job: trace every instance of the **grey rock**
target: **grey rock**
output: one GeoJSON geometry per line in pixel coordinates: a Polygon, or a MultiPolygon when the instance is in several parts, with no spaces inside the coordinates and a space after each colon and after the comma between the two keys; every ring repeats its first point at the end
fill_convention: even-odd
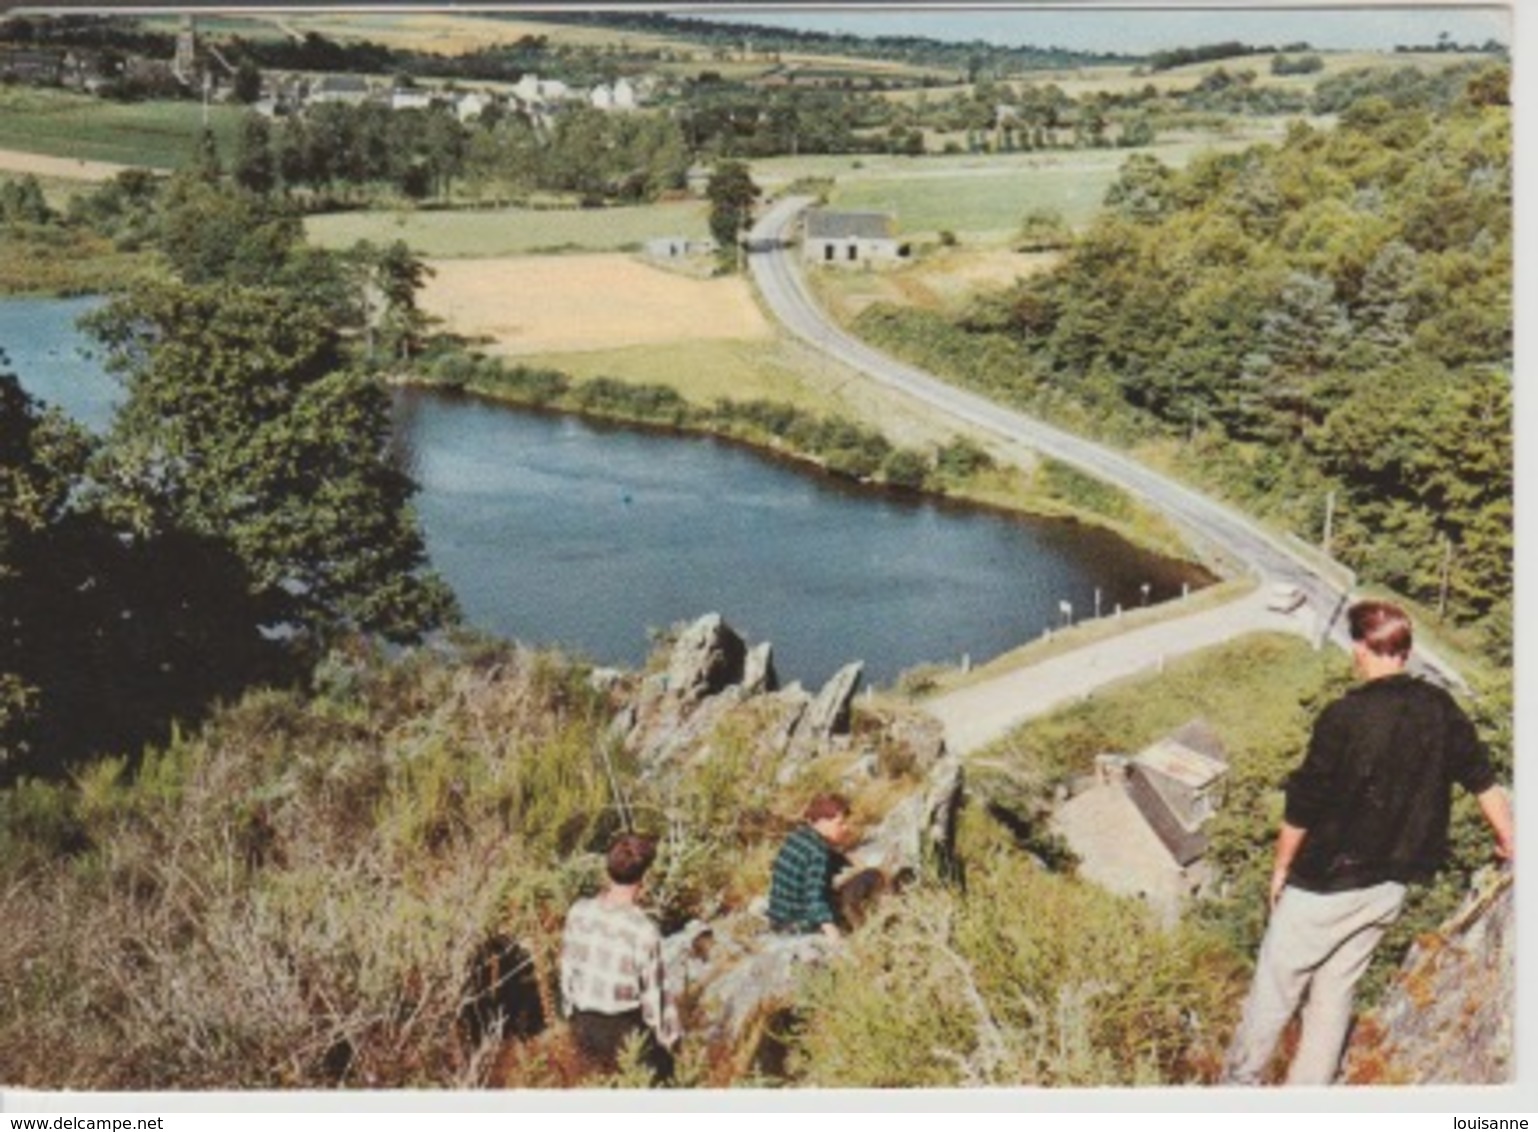
{"type": "Polygon", "coordinates": [[[844,666],[829,679],[813,700],[797,732],[797,738],[817,743],[832,736],[848,734],[852,702],[863,674],[863,663],[857,661],[844,666]]]}
{"type": "Polygon", "coordinates": [[[779,687],[779,682],[772,658],[772,645],[767,640],[753,647],[746,655],[741,683],[744,694],[751,696],[776,691],[779,687]]]}
{"type": "Polygon", "coordinates": [[[725,623],[719,614],[711,613],[700,618],[682,632],[673,646],[667,671],[667,688],[670,695],[683,703],[694,703],[742,681],[747,647],[740,636],[725,623]]]}
{"type": "Polygon", "coordinates": [[[963,783],[962,765],[959,758],[949,755],[932,769],[922,790],[914,792],[893,807],[879,826],[869,832],[857,851],[851,855],[858,864],[880,869],[892,878],[920,871],[929,852],[947,860],[954,853],[955,825],[962,801],[963,783]]]}
{"type": "Polygon", "coordinates": [[[1375,1084],[1499,1085],[1514,1081],[1514,1017],[1516,1006],[1516,927],[1511,876],[1492,872],[1477,880],[1463,907],[1435,933],[1422,938],[1411,948],[1395,980],[1375,1010],[1365,1015],[1354,1029],[1343,1068],[1343,1077],[1348,1083],[1375,1084]]]}
{"type": "Polygon", "coordinates": [[[709,1020],[709,1041],[734,1044],[740,1040],[747,1026],[766,1011],[795,1002],[798,982],[810,966],[824,962],[840,945],[820,935],[782,936],[765,933],[753,939],[746,949],[732,957],[710,981],[701,1001],[709,1020]]]}

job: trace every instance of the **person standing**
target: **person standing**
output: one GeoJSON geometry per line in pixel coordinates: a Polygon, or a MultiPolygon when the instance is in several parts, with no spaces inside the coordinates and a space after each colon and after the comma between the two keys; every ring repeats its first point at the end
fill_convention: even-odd
{"type": "Polygon", "coordinates": [[[1445,862],[1453,783],[1473,793],[1495,837],[1498,856],[1514,859],[1512,812],[1469,719],[1446,691],[1407,673],[1413,630],[1405,611],[1385,601],[1362,601],[1348,610],[1354,668],[1361,682],[1320,713],[1303,763],[1289,778],[1269,891],[1270,915],[1250,992],[1224,1068],[1227,1084],[1258,1084],[1284,1027],[1302,1000],[1302,1034],[1287,1076],[1288,1085],[1327,1085],[1336,1078],[1350,1026],[1354,991],[1387,927],[1400,915],[1407,884],[1426,880],[1445,862]]]}
{"type": "Polygon", "coordinates": [[[833,880],[848,863],[840,851],[850,835],[848,820],[851,808],[848,800],[839,794],[823,794],[814,798],[804,812],[804,822],[789,834],[779,850],[772,869],[768,914],[772,929],[783,934],[821,934],[835,940],[841,937],[833,904],[833,880]]]}
{"type": "Polygon", "coordinates": [[[673,1069],[672,1049],[680,1036],[679,1016],[664,979],[660,931],[638,904],[645,876],[656,856],[655,841],[639,835],[627,834],[616,839],[605,858],[609,885],[599,896],[577,900],[568,912],[563,931],[560,965],[562,999],[578,1049],[594,1066],[611,1073],[617,1068],[619,1050],[633,1033],[641,1036],[643,1061],[661,1081],[671,1080],[673,1069]]]}

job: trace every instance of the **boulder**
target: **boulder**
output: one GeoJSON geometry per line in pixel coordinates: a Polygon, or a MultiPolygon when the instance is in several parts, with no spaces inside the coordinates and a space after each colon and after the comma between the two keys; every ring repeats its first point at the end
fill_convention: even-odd
{"type": "Polygon", "coordinates": [[[701,617],[682,632],[673,646],[667,671],[666,686],[669,695],[682,703],[695,703],[742,681],[747,650],[743,639],[725,623],[719,614],[713,613],[701,617]]]}
{"type": "Polygon", "coordinates": [[[771,643],[764,641],[750,649],[746,656],[741,683],[744,694],[750,696],[777,691],[779,687],[778,676],[773,663],[771,643]]]}
{"type": "Polygon", "coordinates": [[[847,734],[849,730],[852,703],[863,673],[863,663],[856,661],[845,666],[833,675],[813,699],[797,731],[797,739],[817,743],[833,736],[847,734]]]}
{"type": "Polygon", "coordinates": [[[879,869],[892,879],[919,874],[929,854],[941,862],[950,860],[954,853],[955,826],[962,802],[963,778],[961,759],[947,755],[932,769],[922,790],[915,791],[897,803],[878,826],[869,832],[851,856],[858,865],[879,869]]]}

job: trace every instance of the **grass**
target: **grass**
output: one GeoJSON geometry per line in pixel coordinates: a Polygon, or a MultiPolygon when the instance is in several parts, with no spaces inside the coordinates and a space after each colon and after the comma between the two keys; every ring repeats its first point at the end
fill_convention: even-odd
{"type": "Polygon", "coordinates": [[[1089,771],[1094,755],[1103,751],[1136,752],[1194,718],[1201,718],[1221,736],[1233,762],[1243,761],[1246,751],[1271,751],[1282,737],[1306,732],[1312,714],[1299,708],[1341,677],[1347,661],[1335,650],[1315,651],[1307,642],[1289,634],[1253,634],[1172,662],[1158,675],[1130,679],[1096,692],[1092,698],[1028,722],[987,750],[979,761],[987,765],[1010,765],[1034,751],[1052,765],[1016,769],[1075,774],[1089,771]]]}
{"type": "Polygon", "coordinates": [[[1126,610],[1120,619],[1109,616],[1081,621],[1068,630],[1061,630],[1002,654],[966,672],[959,669],[927,671],[925,696],[955,691],[1002,676],[1130,631],[1211,609],[1237,599],[1253,591],[1257,583],[1251,578],[1238,578],[1203,588],[1185,598],[1138,609],[1126,610]]]}
{"type": "Polygon", "coordinates": [[[634,249],[648,239],[667,236],[703,237],[709,234],[705,202],[693,200],[640,206],[599,209],[537,209],[517,208],[447,211],[366,211],[326,214],[309,218],[305,226],[310,241],[327,248],[344,248],[364,239],[377,243],[404,239],[418,254],[428,258],[489,257],[559,251],[616,251],[634,249]]]}
{"type": "MultiPolygon", "coordinates": [[[[901,233],[909,236],[947,231],[994,235],[1016,231],[1025,212],[1039,208],[1056,209],[1071,226],[1084,227],[1100,209],[1105,195],[1131,151],[1106,149],[993,155],[957,155],[906,159],[906,164],[884,162],[838,175],[831,202],[839,207],[895,211],[901,233]]],[[[1236,137],[1181,140],[1144,150],[1168,165],[1180,168],[1199,152],[1214,148],[1238,148],[1270,136],[1280,137],[1283,127],[1279,121],[1273,129],[1236,137]]]]}
{"type": "Polygon", "coordinates": [[[672,343],[577,353],[537,354],[516,359],[522,364],[561,370],[579,381],[604,376],[638,384],[655,383],[668,385],[692,403],[707,406],[722,398],[742,400],[761,398],[783,401],[820,414],[838,410],[839,401],[826,384],[803,371],[798,352],[785,342],[721,340],[672,343]]]}
{"type": "MultiPolygon", "coordinates": [[[[151,101],[136,103],[119,103],[73,93],[32,88],[0,87],[0,147],[62,157],[102,161],[168,170],[183,165],[192,154],[203,123],[203,106],[195,101],[151,101]]],[[[243,110],[225,106],[208,107],[208,121],[225,153],[231,152],[243,110]]]]}

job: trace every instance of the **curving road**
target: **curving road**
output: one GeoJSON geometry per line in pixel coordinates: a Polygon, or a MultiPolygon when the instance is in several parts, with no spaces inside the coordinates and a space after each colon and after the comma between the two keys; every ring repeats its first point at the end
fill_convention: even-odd
{"type": "MultiPolygon", "coordinates": [[[[1327,578],[1311,554],[1284,542],[1238,512],[1141,465],[1126,456],[944,382],[930,374],[877,351],[835,325],[816,304],[801,273],[791,238],[796,220],[813,201],[811,197],[789,197],[776,202],[754,225],[747,244],[752,275],[771,312],[793,333],[818,350],[888,386],[904,392],[952,418],[1026,444],[1048,456],[1123,489],[1170,517],[1197,543],[1267,583],[1288,583],[1301,589],[1332,640],[1348,643],[1342,613],[1352,580],[1342,566],[1340,579],[1327,578]]],[[[1418,648],[1416,653],[1435,677],[1458,682],[1451,669],[1418,648]]]]}

